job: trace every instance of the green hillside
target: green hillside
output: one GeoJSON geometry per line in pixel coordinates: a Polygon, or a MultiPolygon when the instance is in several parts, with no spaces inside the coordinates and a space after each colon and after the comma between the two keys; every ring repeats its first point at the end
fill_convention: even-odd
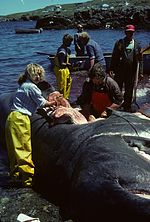
{"type": "Polygon", "coordinates": [[[5,16],[1,16],[1,17],[11,19],[16,18],[14,19],[19,19],[24,16],[35,17],[44,17],[51,14],[51,15],[56,14],[60,14],[60,15],[72,17],[73,16],[75,11],[82,11],[87,10],[93,8],[93,9],[98,8],[100,8],[103,4],[107,4],[111,7],[115,7],[113,8],[116,9],[124,7],[128,8],[135,7],[150,8],[150,0],[129,0],[125,1],[119,0],[94,0],[92,1],[88,1],[84,3],[65,4],[63,4],[61,5],[61,9],[59,9],[58,5],[51,5],[37,10],[26,12],[18,13],[5,16]],[[127,1],[129,3],[127,7],[126,5],[127,1]]]}

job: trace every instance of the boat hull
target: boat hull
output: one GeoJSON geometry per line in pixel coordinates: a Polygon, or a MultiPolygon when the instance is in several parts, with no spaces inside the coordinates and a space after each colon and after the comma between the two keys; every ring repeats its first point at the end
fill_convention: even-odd
{"type": "MultiPolygon", "coordinates": [[[[75,54],[71,54],[70,57],[70,63],[73,64],[79,64],[79,66],[77,66],[74,68],[78,70],[82,70],[84,69],[81,62],[85,63],[89,63],[89,57],[87,56],[75,56],[75,54]]],[[[144,53],[143,56],[143,74],[148,75],[150,74],[150,52],[148,53],[144,53]]],[[[106,70],[109,70],[111,59],[111,55],[113,54],[109,53],[104,53],[104,55],[106,63],[106,70]]],[[[54,63],[54,55],[51,55],[47,58],[49,58],[51,64],[51,68],[53,71],[54,63]]]]}
{"type": "MultiPolygon", "coordinates": [[[[86,56],[76,56],[75,54],[71,54],[70,57],[70,59],[69,60],[72,65],[73,65],[75,71],[76,70],[84,70],[84,68],[89,62],[90,61],[88,56],[84,55],[86,56]]],[[[108,70],[110,64],[111,58],[111,53],[105,53],[104,55],[106,62],[106,70],[108,70]]],[[[48,59],[50,60],[51,66],[52,71],[54,67],[54,57],[55,55],[50,54],[52,55],[48,56],[48,59]]]]}
{"type": "Polygon", "coordinates": [[[41,29],[34,29],[30,28],[32,29],[15,29],[15,33],[18,34],[33,34],[40,33],[44,30],[40,28],[41,29]]]}

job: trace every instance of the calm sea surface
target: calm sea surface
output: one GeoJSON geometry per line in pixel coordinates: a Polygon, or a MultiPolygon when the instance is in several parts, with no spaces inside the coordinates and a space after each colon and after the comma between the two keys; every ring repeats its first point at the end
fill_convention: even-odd
{"type": "MultiPolygon", "coordinates": [[[[31,21],[29,22],[0,22],[0,70],[1,74],[0,83],[0,93],[13,92],[18,86],[17,81],[19,74],[23,72],[26,65],[31,62],[38,63],[44,67],[46,71],[46,79],[50,82],[56,87],[56,83],[54,74],[50,70],[50,63],[46,55],[39,55],[35,52],[55,53],[59,45],[61,44],[63,35],[68,33],[73,35],[76,31],[75,29],[63,30],[46,30],[39,34],[15,34],[15,28],[35,28],[35,22],[31,21]]],[[[108,29],[106,30],[87,30],[91,37],[99,43],[104,52],[111,52],[113,48],[115,41],[119,38],[123,37],[124,35],[123,31],[110,30],[108,29]]],[[[73,101],[80,93],[83,81],[85,76],[77,75],[73,77],[73,84],[71,92],[71,97],[73,101]]],[[[144,87],[142,84],[138,93],[144,102],[150,99],[150,80],[148,77],[145,83],[144,81],[144,87]]],[[[150,32],[142,31],[137,31],[135,34],[136,39],[141,43],[142,47],[147,46],[150,41],[150,32]]],[[[74,47],[72,43],[71,50],[74,54],[74,47]]]]}

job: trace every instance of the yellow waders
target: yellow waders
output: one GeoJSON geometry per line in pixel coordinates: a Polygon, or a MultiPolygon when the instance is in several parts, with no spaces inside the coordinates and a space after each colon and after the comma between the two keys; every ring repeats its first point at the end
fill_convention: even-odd
{"type": "MultiPolygon", "coordinates": [[[[60,93],[63,94],[64,98],[67,99],[69,98],[71,86],[72,84],[72,79],[70,75],[70,71],[69,71],[68,67],[64,68],[60,68],[59,65],[58,59],[56,55],[55,59],[55,63],[54,70],[56,76],[57,86],[60,93]]],[[[69,54],[67,57],[67,63],[69,60],[69,54]]]]}
{"type": "Polygon", "coordinates": [[[31,129],[30,120],[28,116],[21,113],[17,111],[12,111],[9,115],[6,122],[6,126],[5,130],[6,134],[6,142],[8,151],[8,155],[10,163],[10,175],[12,178],[21,177],[22,182],[24,186],[30,186],[32,183],[32,178],[34,174],[34,165],[32,159],[31,135],[31,129]]]}
{"type": "Polygon", "coordinates": [[[63,69],[62,69],[57,66],[56,67],[55,65],[54,70],[56,76],[57,86],[60,93],[63,94],[64,98],[67,99],[69,98],[72,81],[72,78],[70,76],[70,72],[68,68],[67,67],[63,69]]]}

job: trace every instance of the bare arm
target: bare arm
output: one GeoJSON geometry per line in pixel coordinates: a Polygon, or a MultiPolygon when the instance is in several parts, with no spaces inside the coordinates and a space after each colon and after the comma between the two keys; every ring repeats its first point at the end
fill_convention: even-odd
{"type": "Polygon", "coordinates": [[[89,71],[91,70],[94,65],[95,61],[94,57],[93,59],[90,60],[90,64],[89,71]]]}

